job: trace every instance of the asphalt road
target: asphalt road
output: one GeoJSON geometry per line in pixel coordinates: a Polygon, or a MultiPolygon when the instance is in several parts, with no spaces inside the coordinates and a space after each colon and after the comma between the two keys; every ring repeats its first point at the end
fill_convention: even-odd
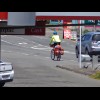
{"type": "MultiPolygon", "coordinates": [[[[65,54],[62,56],[62,60],[60,61],[52,61],[50,58],[50,51],[51,49],[48,44],[49,44],[50,38],[52,31],[48,29],[47,28],[47,33],[45,37],[35,36],[18,36],[20,35],[15,36],[9,35],[5,35],[1,36],[1,58],[2,60],[7,62],[11,62],[14,68],[15,72],[15,74],[14,81],[5,85],[5,87],[86,87],[90,86],[91,87],[95,86],[96,87],[100,86],[100,81],[92,79],[87,76],[86,76],[72,72],[62,69],[55,67],[58,65],[64,65],[73,66],[78,66],[78,63],[76,58],[75,57],[75,52],[74,47],[75,49],[75,43],[70,40],[63,40],[62,42],[62,46],[65,50],[65,54]]],[[[59,33],[62,38],[62,32],[60,31],[59,33]]]]}

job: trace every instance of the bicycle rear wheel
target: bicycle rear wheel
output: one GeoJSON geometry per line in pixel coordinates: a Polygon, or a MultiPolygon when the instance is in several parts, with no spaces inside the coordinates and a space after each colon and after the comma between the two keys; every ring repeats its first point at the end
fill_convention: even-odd
{"type": "Polygon", "coordinates": [[[59,53],[57,57],[57,61],[60,61],[61,59],[61,54],[59,53]]]}

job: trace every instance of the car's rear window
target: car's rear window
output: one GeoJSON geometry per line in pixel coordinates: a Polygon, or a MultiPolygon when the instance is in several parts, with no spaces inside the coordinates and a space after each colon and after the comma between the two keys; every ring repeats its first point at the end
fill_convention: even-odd
{"type": "Polygon", "coordinates": [[[95,41],[100,41],[100,34],[97,34],[93,35],[93,36],[92,40],[95,41]]]}

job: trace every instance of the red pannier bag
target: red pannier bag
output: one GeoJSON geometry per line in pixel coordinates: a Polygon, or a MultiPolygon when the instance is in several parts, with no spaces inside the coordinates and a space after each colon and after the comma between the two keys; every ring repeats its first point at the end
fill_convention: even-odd
{"type": "Polygon", "coordinates": [[[54,54],[57,56],[59,53],[59,49],[57,48],[54,49],[54,54]]]}
{"type": "Polygon", "coordinates": [[[64,49],[61,49],[60,52],[61,55],[64,55],[64,49]]]}
{"type": "Polygon", "coordinates": [[[64,55],[64,49],[60,46],[62,45],[57,45],[56,47],[59,51],[60,49],[60,54],[63,55],[64,55]]]}

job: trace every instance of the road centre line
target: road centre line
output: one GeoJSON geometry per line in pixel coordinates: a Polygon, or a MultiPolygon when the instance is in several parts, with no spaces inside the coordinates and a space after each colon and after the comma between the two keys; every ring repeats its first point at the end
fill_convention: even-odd
{"type": "Polygon", "coordinates": [[[25,47],[28,48],[26,46],[22,46],[9,42],[1,39],[1,41],[12,45],[20,47],[25,47]]]}
{"type": "Polygon", "coordinates": [[[21,42],[23,43],[17,43],[20,44],[29,44],[25,42],[21,42]]]}
{"type": "MultiPolygon", "coordinates": [[[[8,42],[4,40],[0,40],[2,41],[9,44],[20,47],[28,48],[29,50],[29,47],[19,45],[8,42]]],[[[41,48],[43,49],[39,48],[34,48],[34,49],[46,51],[50,51],[48,50],[44,50],[48,48],[41,48]]],[[[30,48],[32,49],[31,46],[30,48]]]]}
{"type": "MultiPolygon", "coordinates": [[[[32,54],[30,54],[24,53],[11,51],[5,50],[1,50],[1,52],[5,52],[12,53],[17,53],[28,56],[32,54]]],[[[41,57],[47,59],[50,59],[50,57],[44,57],[42,56],[40,57],[40,55],[33,55],[34,57],[38,57],[41,58],[41,57]]],[[[66,60],[68,61],[77,63],[77,61],[71,60],[66,60]]]]}
{"type": "Polygon", "coordinates": [[[23,39],[30,42],[35,43],[42,46],[46,46],[41,44],[40,44],[33,41],[31,41],[22,37],[17,36],[13,36],[15,37],[23,39]]]}
{"type": "MultiPolygon", "coordinates": [[[[39,48],[29,47],[32,49],[42,50],[45,51],[51,51],[51,49],[49,48],[39,48]],[[48,49],[49,50],[47,50],[47,49],[48,49]]],[[[24,46],[22,46],[15,44],[9,42],[4,40],[0,40],[2,41],[9,44],[20,47],[28,48],[29,49],[28,47],[24,46]]],[[[75,54],[74,52],[64,51],[64,53],[75,54]]]]}
{"type": "MultiPolygon", "coordinates": [[[[3,52],[13,53],[15,51],[10,51],[6,50],[8,51],[4,50],[0,50],[3,52]]],[[[17,52],[14,53],[19,53],[25,55],[30,55],[26,53],[17,52]]]]}

